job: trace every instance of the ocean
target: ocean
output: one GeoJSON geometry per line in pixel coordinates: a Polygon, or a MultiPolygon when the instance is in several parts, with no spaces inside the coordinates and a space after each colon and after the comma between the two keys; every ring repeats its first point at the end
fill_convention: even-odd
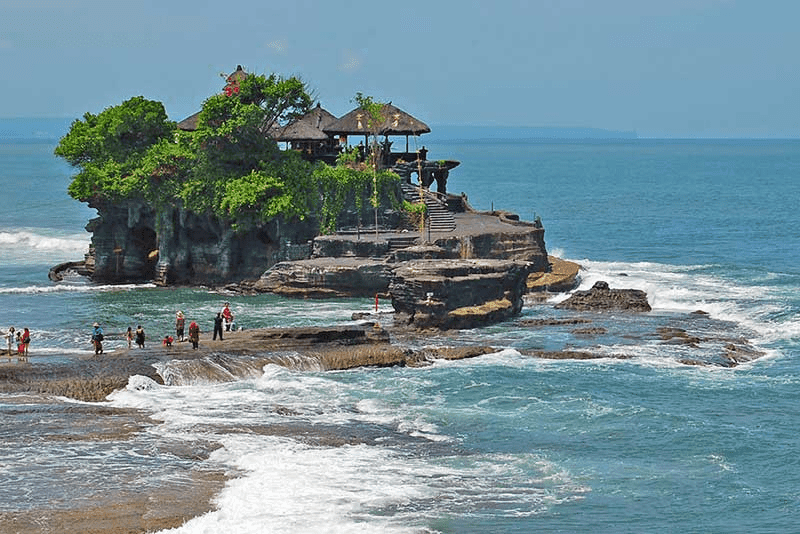
{"type": "MultiPolygon", "coordinates": [[[[257,374],[197,376],[176,362],[158,370],[171,386],[137,377],[101,405],[112,411],[147,416],[128,432],[108,431],[110,423],[85,403],[40,395],[0,395],[0,514],[86,507],[105,494],[146,491],[187,480],[203,469],[226,471],[231,477],[213,500],[213,510],[167,532],[186,534],[221,532],[352,533],[623,532],[796,533],[800,506],[800,241],[796,211],[800,194],[800,140],[523,139],[460,134],[454,127],[445,135],[422,137],[431,158],[462,161],[450,175],[448,191],[466,194],[476,210],[505,209],[528,221],[541,216],[549,253],[581,264],[581,290],[603,279],[613,288],[644,289],[653,311],[645,314],[581,313],[553,309],[566,295],[528,302],[519,318],[501,324],[420,339],[419,345],[468,344],[497,346],[496,353],[468,360],[435,362],[423,368],[369,368],[332,372],[269,365],[257,374]],[[530,350],[587,350],[605,357],[591,360],[544,360],[525,355],[530,350]],[[725,366],[726,346],[748,346],[761,357],[734,367],[725,366]],[[658,334],[663,329],[683,329],[696,343],[677,343],[658,334]],[[532,325],[528,319],[553,319],[551,326],[532,325]]],[[[0,300],[6,325],[32,328],[31,361],[68,362],[90,351],[91,323],[101,320],[107,333],[107,350],[123,347],[122,331],[141,323],[154,341],[171,330],[176,309],[210,330],[213,315],[228,300],[243,327],[348,324],[354,311],[371,311],[371,299],[291,300],[270,295],[234,296],[203,288],[160,288],[150,285],[105,286],[74,278],[55,285],[46,278],[51,265],[84,257],[90,235],[82,229],[95,212],[66,195],[72,169],[51,154],[57,140],[40,135],[28,140],[6,135],[0,141],[0,178],[6,208],[0,211],[0,300]]],[[[380,302],[380,312],[391,312],[390,302],[380,302]]]]}

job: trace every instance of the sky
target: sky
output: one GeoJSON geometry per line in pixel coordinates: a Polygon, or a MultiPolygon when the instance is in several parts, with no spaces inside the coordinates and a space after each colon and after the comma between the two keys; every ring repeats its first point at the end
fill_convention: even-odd
{"type": "Polygon", "coordinates": [[[376,2],[341,0],[273,0],[210,2],[182,0],[0,0],[0,58],[3,68],[0,90],[0,117],[80,117],[86,112],[97,113],[137,95],[163,102],[170,118],[178,121],[199,110],[205,98],[223,89],[223,77],[241,64],[248,72],[302,77],[322,106],[338,117],[353,109],[356,92],[392,103],[429,124],[581,128],[635,131],[640,137],[800,137],[800,3],[796,0],[397,0],[376,2]]]}

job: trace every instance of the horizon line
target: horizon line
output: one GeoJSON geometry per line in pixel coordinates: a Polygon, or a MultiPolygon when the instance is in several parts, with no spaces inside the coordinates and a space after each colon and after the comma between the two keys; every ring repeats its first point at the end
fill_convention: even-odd
{"type": "MultiPolygon", "coordinates": [[[[505,129],[514,130],[536,130],[569,131],[577,132],[588,131],[611,134],[599,137],[591,136],[532,136],[516,138],[498,137],[486,137],[486,139],[534,139],[557,140],[707,140],[800,140],[800,135],[771,134],[759,135],[737,135],[717,134],[713,135],[665,134],[651,135],[639,133],[635,130],[623,130],[590,126],[543,126],[462,123],[430,123],[433,133],[436,127],[447,128],[505,129]],[[618,136],[612,134],[624,134],[618,136]]],[[[0,121],[40,120],[45,121],[74,121],[80,118],[50,116],[52,117],[0,117],[0,121]]],[[[55,137],[35,136],[2,136],[0,139],[7,140],[36,140],[59,139],[55,137]]]]}

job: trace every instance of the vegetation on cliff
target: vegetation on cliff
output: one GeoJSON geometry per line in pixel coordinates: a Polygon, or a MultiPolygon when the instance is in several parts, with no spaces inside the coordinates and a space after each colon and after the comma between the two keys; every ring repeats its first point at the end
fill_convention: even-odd
{"type": "Polygon", "coordinates": [[[83,118],[74,121],[68,134],[62,138],[54,152],[78,170],[68,190],[72,197],[95,206],[130,199],[143,199],[157,209],[176,206],[197,214],[211,214],[238,230],[247,230],[279,216],[289,219],[316,218],[322,232],[335,231],[338,217],[349,202],[360,214],[364,198],[387,205],[398,202],[394,195],[399,178],[391,172],[374,172],[343,162],[335,167],[306,161],[297,152],[280,150],[269,134],[276,127],[301,116],[311,108],[313,100],[302,81],[294,77],[252,75],[230,76],[222,93],[209,97],[204,104],[195,131],[179,131],[174,122],[169,120],[162,104],[138,96],[96,114],[86,113],[83,118]]]}

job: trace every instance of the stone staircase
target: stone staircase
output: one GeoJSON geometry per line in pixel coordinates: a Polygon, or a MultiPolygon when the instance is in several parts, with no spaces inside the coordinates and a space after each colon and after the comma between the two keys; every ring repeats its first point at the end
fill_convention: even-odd
{"type": "MultiPolygon", "coordinates": [[[[452,213],[447,208],[446,204],[441,201],[435,194],[428,190],[423,188],[423,200],[427,209],[427,217],[431,232],[452,232],[456,227],[455,219],[452,213]]],[[[410,202],[415,203],[419,202],[420,198],[419,194],[420,188],[408,183],[401,184],[404,199],[410,202]]]]}
{"type": "Polygon", "coordinates": [[[412,236],[392,237],[388,239],[389,248],[389,252],[391,253],[398,250],[407,248],[413,246],[417,243],[418,237],[417,235],[410,235],[412,236]]]}
{"type": "Polygon", "coordinates": [[[156,267],[153,281],[155,285],[162,286],[166,286],[168,283],[169,268],[169,264],[164,262],[159,262],[156,267]]]}

